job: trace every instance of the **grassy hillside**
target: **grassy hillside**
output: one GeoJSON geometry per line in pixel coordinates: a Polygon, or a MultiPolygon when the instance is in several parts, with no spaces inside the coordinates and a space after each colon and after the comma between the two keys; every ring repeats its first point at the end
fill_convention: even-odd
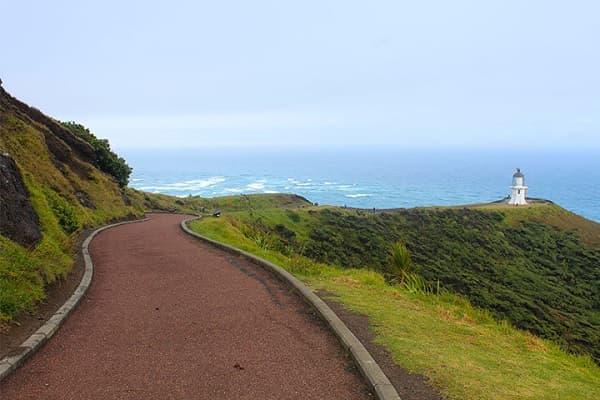
{"type": "Polygon", "coordinates": [[[146,211],[177,212],[182,213],[199,214],[203,208],[205,214],[211,214],[216,210],[229,212],[236,211],[248,211],[251,213],[260,210],[277,208],[277,209],[300,208],[312,206],[312,203],[300,196],[292,194],[258,194],[227,196],[214,198],[204,198],[196,196],[192,196],[180,198],[156,193],[148,193],[129,188],[127,191],[128,196],[134,204],[139,205],[146,211]]]}
{"type": "Polygon", "coordinates": [[[242,212],[227,216],[212,228],[225,237],[236,238],[237,231],[263,248],[277,251],[285,256],[304,256],[314,261],[344,268],[364,268],[382,272],[388,268],[390,249],[395,242],[402,242],[410,250],[416,272],[433,287],[439,285],[446,290],[465,296],[475,305],[487,310],[499,320],[507,320],[517,327],[554,341],[575,353],[588,353],[600,362],[600,251],[593,244],[600,233],[600,225],[589,221],[584,224],[585,236],[582,232],[581,218],[555,205],[545,205],[531,208],[430,208],[403,210],[382,213],[334,208],[287,210],[268,210],[252,213],[242,212]]]}
{"type": "MultiPolygon", "coordinates": [[[[325,290],[332,299],[359,313],[367,315],[379,342],[389,350],[398,364],[414,372],[426,375],[447,399],[567,399],[598,398],[600,394],[600,369],[589,356],[572,356],[555,343],[514,328],[506,321],[498,321],[497,314],[474,306],[467,298],[442,290],[438,294],[435,286],[428,292],[420,285],[389,285],[374,262],[367,262],[370,251],[381,251],[386,258],[386,243],[394,242],[398,233],[409,229],[403,224],[397,227],[381,215],[369,212],[320,207],[307,209],[265,210],[251,215],[247,212],[228,213],[219,218],[205,218],[190,225],[195,231],[254,253],[284,267],[316,289],[325,290]],[[323,249],[331,250],[330,246],[343,249],[330,254],[338,261],[334,265],[316,261],[315,254],[324,257],[323,249]],[[386,235],[377,239],[373,230],[385,229],[386,235]],[[332,240],[321,235],[323,229],[335,234],[332,240]],[[342,260],[352,265],[344,265],[342,260]]],[[[462,225],[463,218],[477,220],[476,216],[491,224],[516,223],[522,217],[510,214],[511,210],[502,210],[501,216],[475,213],[470,210],[449,211],[461,217],[456,223],[462,225]]],[[[407,213],[424,226],[435,223],[424,217],[423,213],[442,213],[433,217],[451,225],[452,218],[447,212],[431,210],[404,210],[391,218],[410,219],[407,213]]],[[[438,234],[424,233],[420,240],[436,247],[435,241],[449,232],[438,234]]],[[[457,281],[471,275],[458,266],[455,270],[457,281]]],[[[417,256],[418,250],[413,249],[414,260],[422,268],[423,260],[417,256]]],[[[446,240],[454,241],[460,235],[450,235],[446,240]]],[[[552,213],[558,209],[547,209],[552,213]]]]}
{"type": "Polygon", "coordinates": [[[43,238],[31,248],[26,248],[12,241],[5,236],[0,236],[0,322],[9,320],[24,310],[32,310],[37,302],[44,298],[44,289],[46,285],[66,275],[72,269],[75,236],[82,228],[96,226],[113,220],[141,215],[141,206],[134,208],[124,196],[115,178],[99,170],[95,164],[93,147],[73,134],[59,123],[13,98],[0,87],[0,151],[8,154],[17,164],[35,210],[39,217],[39,227],[43,238]]]}

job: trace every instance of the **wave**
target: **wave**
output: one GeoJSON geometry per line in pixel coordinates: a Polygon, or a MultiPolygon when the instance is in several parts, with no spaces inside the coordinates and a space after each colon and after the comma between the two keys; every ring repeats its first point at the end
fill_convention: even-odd
{"type": "Polygon", "coordinates": [[[203,188],[215,185],[222,182],[226,181],[226,178],[222,176],[215,176],[207,179],[201,179],[185,181],[184,183],[190,185],[194,185],[198,187],[203,188]]]}
{"type": "Polygon", "coordinates": [[[258,182],[251,183],[246,186],[248,189],[257,190],[261,190],[265,188],[265,184],[262,182],[258,181],[258,182]]]}
{"type": "Polygon", "coordinates": [[[160,185],[152,185],[140,186],[136,188],[146,191],[150,191],[161,192],[165,191],[168,192],[187,192],[201,189],[210,187],[226,181],[225,177],[219,176],[214,176],[206,179],[186,180],[188,181],[178,182],[160,185]]]}
{"type": "Polygon", "coordinates": [[[351,194],[345,195],[345,197],[350,198],[355,198],[370,197],[373,195],[371,194],[359,193],[357,194],[351,194]]]}

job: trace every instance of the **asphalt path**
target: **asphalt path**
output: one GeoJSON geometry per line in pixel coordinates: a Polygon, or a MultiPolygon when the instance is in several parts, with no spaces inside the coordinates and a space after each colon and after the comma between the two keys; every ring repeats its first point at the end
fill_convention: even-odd
{"type": "Polygon", "coordinates": [[[353,399],[372,399],[366,390],[366,385],[333,335],[302,300],[269,273],[241,258],[233,256],[190,237],[180,230],[179,224],[185,215],[153,214],[150,221],[119,226],[100,233],[89,245],[95,269],[93,282],[86,297],[53,338],[23,366],[0,384],[0,398],[5,399],[353,399]]]}

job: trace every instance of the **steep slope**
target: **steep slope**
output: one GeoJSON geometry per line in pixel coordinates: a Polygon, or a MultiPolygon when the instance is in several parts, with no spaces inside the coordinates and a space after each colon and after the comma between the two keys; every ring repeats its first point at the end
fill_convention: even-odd
{"type": "Polygon", "coordinates": [[[0,322],[9,320],[24,310],[31,310],[39,300],[44,299],[44,286],[67,274],[72,266],[73,243],[75,236],[82,228],[95,226],[113,220],[140,215],[140,211],[131,206],[115,178],[97,169],[97,153],[91,144],[74,134],[64,125],[16,99],[0,87],[0,152],[2,156],[0,168],[3,178],[0,184],[0,208],[3,219],[0,229],[0,322]],[[32,232],[25,240],[18,234],[23,231],[32,232]]]}

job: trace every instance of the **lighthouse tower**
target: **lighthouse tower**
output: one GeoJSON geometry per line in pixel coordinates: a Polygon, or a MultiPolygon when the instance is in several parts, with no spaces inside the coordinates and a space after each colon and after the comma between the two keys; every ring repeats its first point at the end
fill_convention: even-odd
{"type": "Polygon", "coordinates": [[[527,205],[526,196],[528,188],[524,183],[524,176],[518,167],[515,173],[514,173],[512,182],[510,199],[508,204],[513,205],[527,205]]]}

